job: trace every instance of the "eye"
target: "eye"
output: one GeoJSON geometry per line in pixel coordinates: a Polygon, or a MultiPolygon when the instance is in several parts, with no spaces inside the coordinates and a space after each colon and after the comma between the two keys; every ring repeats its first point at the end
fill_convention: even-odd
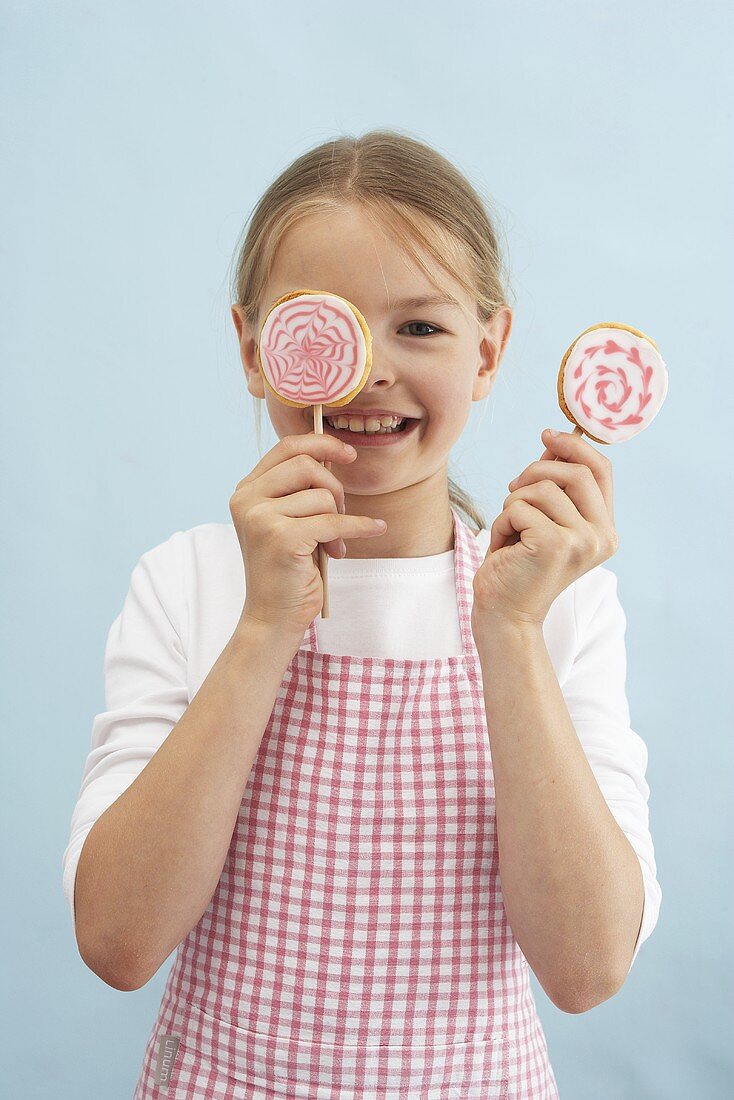
{"type": "MultiPolygon", "coordinates": [[[[402,328],[407,328],[412,325],[416,325],[426,327],[432,329],[437,333],[441,333],[443,330],[431,324],[426,322],[410,322],[402,328]]],[[[417,334],[420,335],[431,335],[431,333],[425,334],[417,334]]]]}

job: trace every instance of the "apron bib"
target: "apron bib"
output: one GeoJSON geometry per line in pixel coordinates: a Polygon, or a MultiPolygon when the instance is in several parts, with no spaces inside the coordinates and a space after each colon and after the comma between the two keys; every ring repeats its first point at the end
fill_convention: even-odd
{"type": "Polygon", "coordinates": [[[452,507],[457,603],[463,648],[462,655],[412,660],[321,653],[313,621],[284,676],[246,786],[222,875],[206,911],[178,948],[147,1048],[133,1100],[365,1100],[557,1099],[558,1091],[530,984],[527,964],[506,920],[499,878],[494,785],[480,664],[471,629],[473,578],[484,557],[472,533],[452,507]]]}

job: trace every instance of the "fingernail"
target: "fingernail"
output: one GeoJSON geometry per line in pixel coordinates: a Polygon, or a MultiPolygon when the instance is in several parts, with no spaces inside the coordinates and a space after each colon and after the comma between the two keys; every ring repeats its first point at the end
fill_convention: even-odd
{"type": "Polygon", "coordinates": [[[555,437],[559,435],[559,431],[552,429],[548,428],[550,429],[546,429],[546,434],[551,435],[549,436],[555,437]]]}
{"type": "Polygon", "coordinates": [[[387,525],[386,523],[387,522],[382,519],[375,519],[374,521],[377,526],[381,529],[385,529],[387,525]]]}
{"type": "Polygon", "coordinates": [[[352,445],[346,444],[344,446],[345,453],[350,454],[356,454],[356,450],[352,445]]]}

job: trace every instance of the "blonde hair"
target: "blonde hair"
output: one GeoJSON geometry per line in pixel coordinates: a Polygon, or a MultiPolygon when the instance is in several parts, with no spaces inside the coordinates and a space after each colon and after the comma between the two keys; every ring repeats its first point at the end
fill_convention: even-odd
{"type": "MultiPolygon", "coordinates": [[[[497,234],[486,203],[453,164],[428,145],[393,130],[373,130],[359,137],[343,136],[323,143],[298,157],[267,188],[243,229],[230,294],[256,333],[265,288],[278,244],[288,229],[307,215],[355,203],[383,229],[388,229],[434,285],[457,301],[435,270],[427,265],[415,246],[423,247],[442,270],[450,274],[477,304],[471,323],[485,323],[499,308],[508,304],[509,283],[498,245],[497,234]]],[[[487,526],[478,504],[449,477],[448,482],[450,503],[464,513],[478,531],[487,526]]],[[[255,398],[256,432],[259,450],[261,399],[255,398]]]]}

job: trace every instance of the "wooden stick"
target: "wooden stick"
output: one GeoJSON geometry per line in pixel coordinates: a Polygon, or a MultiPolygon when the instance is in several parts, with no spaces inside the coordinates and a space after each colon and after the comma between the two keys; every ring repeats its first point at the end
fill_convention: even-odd
{"type": "MultiPolygon", "coordinates": [[[[328,565],[329,557],[324,545],[320,543],[318,545],[318,566],[322,581],[323,589],[323,601],[321,613],[322,620],[329,617],[328,571],[328,565]]],[[[323,434],[322,404],[314,405],[314,425],[316,434],[323,434]]],[[[322,462],[322,465],[327,466],[327,462],[322,462]]]]}

